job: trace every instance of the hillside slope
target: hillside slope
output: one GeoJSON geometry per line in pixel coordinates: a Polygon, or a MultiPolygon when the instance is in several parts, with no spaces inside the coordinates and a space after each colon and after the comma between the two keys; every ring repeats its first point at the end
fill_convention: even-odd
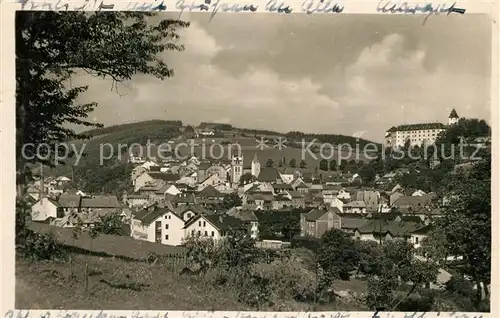
{"type": "MultiPolygon", "coordinates": [[[[164,144],[173,139],[184,137],[183,141],[192,135],[184,132],[182,121],[150,120],[90,130],[83,133],[90,139],[69,142],[67,145],[83,155],[77,163],[76,158],[68,158],[64,164],[52,169],[44,169],[44,176],[68,176],[76,181],[78,188],[93,193],[111,193],[119,195],[125,190],[130,189],[130,183],[129,176],[133,166],[127,163],[129,151],[137,152],[141,145],[143,154],[147,155],[147,144],[164,144]]],[[[252,143],[251,146],[244,147],[245,162],[252,159],[256,150],[256,139],[260,136],[280,138],[278,137],[286,137],[290,143],[299,142],[304,138],[308,140],[316,139],[333,144],[359,144],[361,147],[369,141],[341,135],[319,135],[294,132],[283,134],[274,132],[236,128],[232,128],[233,132],[230,137],[220,143],[230,143],[237,139],[252,143]]],[[[302,160],[300,144],[296,144],[279,151],[272,147],[260,152],[259,157],[263,164],[270,158],[277,164],[281,160],[286,161],[285,166],[293,157],[298,163],[302,160]]],[[[310,156],[310,158],[305,158],[308,167],[312,170],[319,167],[319,159],[310,156]]],[[[157,156],[160,150],[154,146],[150,146],[150,156],[157,156]]],[[[193,150],[196,155],[200,154],[201,146],[193,150]]],[[[189,155],[187,152],[181,155],[189,155]]]]}

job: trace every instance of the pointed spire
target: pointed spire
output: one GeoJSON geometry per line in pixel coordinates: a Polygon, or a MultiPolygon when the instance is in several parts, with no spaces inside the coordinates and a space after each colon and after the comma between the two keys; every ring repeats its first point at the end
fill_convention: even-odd
{"type": "Polygon", "coordinates": [[[258,163],[259,161],[257,156],[257,152],[254,152],[254,156],[252,162],[254,163],[258,163]]]}
{"type": "Polygon", "coordinates": [[[450,112],[449,118],[456,118],[458,119],[459,117],[455,109],[452,109],[451,114],[450,112]]]}

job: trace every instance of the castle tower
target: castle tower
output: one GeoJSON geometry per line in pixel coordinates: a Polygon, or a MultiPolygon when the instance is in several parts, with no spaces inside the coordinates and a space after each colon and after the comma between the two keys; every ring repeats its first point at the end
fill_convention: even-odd
{"type": "Polygon", "coordinates": [[[232,180],[231,180],[233,184],[238,184],[240,181],[240,179],[243,174],[243,155],[240,153],[233,153],[231,163],[231,170],[232,180]]]}
{"type": "Polygon", "coordinates": [[[261,167],[260,163],[257,156],[257,153],[255,153],[251,165],[251,174],[256,177],[258,177],[260,173],[261,167]]]}
{"type": "Polygon", "coordinates": [[[459,119],[459,117],[455,109],[452,109],[452,110],[449,116],[448,120],[448,124],[451,125],[458,123],[459,119]]]}

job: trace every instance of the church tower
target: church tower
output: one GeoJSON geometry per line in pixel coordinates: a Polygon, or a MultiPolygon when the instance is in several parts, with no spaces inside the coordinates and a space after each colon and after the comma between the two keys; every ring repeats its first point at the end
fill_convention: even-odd
{"type": "Polygon", "coordinates": [[[231,180],[233,184],[239,184],[241,176],[243,175],[243,156],[241,153],[237,152],[238,153],[233,153],[231,163],[231,167],[232,171],[231,176],[232,174],[232,180],[231,180]]]}
{"type": "Polygon", "coordinates": [[[251,174],[256,177],[258,177],[260,173],[261,167],[260,163],[257,156],[257,153],[255,153],[251,165],[251,174]]]}
{"type": "Polygon", "coordinates": [[[448,124],[451,125],[458,123],[459,119],[459,117],[455,109],[452,109],[452,110],[449,116],[448,120],[448,124]]]}

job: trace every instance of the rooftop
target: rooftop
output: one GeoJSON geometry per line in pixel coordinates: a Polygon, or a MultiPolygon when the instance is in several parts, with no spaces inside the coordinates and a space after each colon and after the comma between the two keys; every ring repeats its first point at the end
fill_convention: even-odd
{"type": "Polygon", "coordinates": [[[387,132],[406,131],[426,130],[439,129],[445,129],[446,127],[444,124],[440,123],[424,123],[422,124],[418,124],[402,125],[395,127],[394,126],[387,130],[387,132]]]}

